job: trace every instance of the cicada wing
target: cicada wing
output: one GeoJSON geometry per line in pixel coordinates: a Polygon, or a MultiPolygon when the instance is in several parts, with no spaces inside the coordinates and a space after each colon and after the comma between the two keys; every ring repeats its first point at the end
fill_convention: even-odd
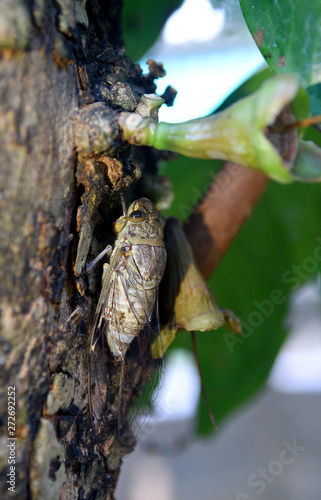
{"type": "Polygon", "coordinates": [[[122,424],[119,415],[119,400],[121,399],[122,383],[124,368],[121,363],[117,363],[108,345],[108,338],[111,328],[121,336],[121,321],[119,291],[123,285],[124,279],[118,265],[121,258],[120,250],[116,248],[112,255],[110,263],[104,266],[104,272],[102,280],[102,287],[95,314],[92,332],[90,337],[89,350],[88,393],[89,411],[94,438],[102,454],[109,454],[111,450],[118,449],[117,436],[125,433],[126,420],[122,424]],[[108,435],[109,441],[105,442],[108,435]]]}
{"type": "Polygon", "coordinates": [[[146,426],[155,415],[164,376],[164,364],[162,359],[153,359],[151,363],[147,363],[145,358],[142,366],[141,367],[140,380],[139,382],[143,388],[139,392],[132,407],[130,409],[127,419],[128,425],[136,440],[139,440],[145,433],[146,426]]]}
{"type": "Polygon", "coordinates": [[[140,439],[144,434],[146,425],[156,412],[157,406],[160,396],[164,375],[165,366],[163,357],[155,359],[151,353],[151,346],[154,341],[161,343],[160,336],[160,327],[158,313],[158,297],[156,297],[155,306],[149,322],[145,325],[133,347],[129,352],[126,358],[126,364],[127,375],[129,378],[131,369],[132,357],[134,356],[139,358],[139,369],[136,373],[137,381],[137,387],[142,387],[136,398],[133,406],[132,406],[128,415],[128,424],[136,439],[140,439]]]}
{"type": "Polygon", "coordinates": [[[108,432],[112,420],[110,410],[113,403],[113,391],[111,390],[113,382],[112,357],[108,348],[106,335],[108,330],[110,318],[109,313],[117,315],[117,311],[107,312],[108,304],[113,302],[109,299],[114,295],[115,281],[115,277],[111,267],[109,266],[108,271],[103,280],[103,284],[94,319],[94,325],[91,334],[89,348],[88,387],[88,399],[90,418],[95,440],[101,451],[104,446],[104,429],[108,432]]]}
{"type": "MultiPolygon", "coordinates": [[[[157,402],[164,375],[164,365],[163,356],[156,360],[152,355],[152,347],[153,343],[161,344],[159,315],[158,304],[158,285],[151,290],[150,285],[146,289],[146,283],[143,278],[138,267],[133,259],[129,258],[125,264],[128,289],[134,290],[134,293],[129,300],[133,311],[138,315],[138,311],[143,312],[139,334],[133,342],[131,347],[126,356],[125,373],[126,381],[133,380],[133,389],[137,394],[135,403],[129,410],[128,417],[128,424],[137,439],[144,430],[144,424],[148,415],[152,414],[157,402]],[[143,388],[138,393],[134,386],[143,388]],[[134,366],[134,373],[132,373],[132,366],[134,366]],[[137,368],[137,360],[139,361],[137,368]]],[[[163,352],[160,346],[158,351],[163,352]]]]}
{"type": "MultiPolygon", "coordinates": [[[[150,354],[150,344],[153,338],[159,334],[159,326],[157,302],[157,291],[152,308],[148,291],[137,287],[137,278],[140,274],[134,263],[128,259],[124,259],[121,266],[116,264],[112,259],[107,272],[104,276],[102,290],[96,311],[90,342],[88,387],[89,405],[92,427],[100,451],[104,454],[108,454],[120,447],[128,448],[133,440],[132,434],[137,435],[141,428],[143,420],[142,416],[149,413],[157,393],[156,388],[163,372],[163,360],[153,360],[150,354]],[[113,329],[114,342],[121,342],[123,338],[124,314],[124,306],[127,311],[127,316],[131,315],[136,321],[136,332],[133,332],[133,341],[125,356],[121,361],[117,361],[112,354],[107,342],[108,335],[113,329]],[[114,435],[113,439],[106,442],[106,435],[114,435]],[[144,389],[138,395],[138,388],[143,385],[144,389]],[[138,399],[134,406],[132,402],[136,395],[138,399]]],[[[117,261],[119,265],[121,257],[117,261]]]]}

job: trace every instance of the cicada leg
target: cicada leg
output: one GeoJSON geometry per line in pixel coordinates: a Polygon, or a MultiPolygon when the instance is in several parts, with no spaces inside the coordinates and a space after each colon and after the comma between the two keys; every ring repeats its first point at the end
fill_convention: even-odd
{"type": "Polygon", "coordinates": [[[106,254],[110,254],[111,250],[112,252],[112,248],[109,244],[103,251],[99,253],[99,254],[85,269],[79,276],[81,276],[85,274],[86,273],[90,272],[93,268],[106,254]]]}

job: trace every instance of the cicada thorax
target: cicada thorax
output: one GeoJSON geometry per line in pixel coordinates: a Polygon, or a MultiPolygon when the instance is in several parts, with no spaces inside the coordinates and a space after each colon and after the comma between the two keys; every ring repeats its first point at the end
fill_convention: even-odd
{"type": "Polygon", "coordinates": [[[92,422],[96,436],[100,436],[102,428],[108,426],[112,421],[117,430],[116,441],[128,441],[128,430],[130,423],[128,419],[129,409],[135,392],[143,383],[144,379],[148,380],[155,368],[155,361],[152,361],[149,352],[149,339],[158,327],[158,321],[155,315],[158,287],[164,273],[166,261],[166,253],[163,236],[164,220],[151,202],[143,198],[133,203],[129,208],[127,214],[116,221],[115,226],[117,237],[109,263],[105,268],[102,283],[102,288],[96,311],[90,346],[90,363],[89,400],[92,422]]]}

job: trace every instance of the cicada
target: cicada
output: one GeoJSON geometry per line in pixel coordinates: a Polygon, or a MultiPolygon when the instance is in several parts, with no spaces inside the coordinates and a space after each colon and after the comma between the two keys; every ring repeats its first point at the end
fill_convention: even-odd
{"type": "Polygon", "coordinates": [[[152,202],[145,198],[141,198],[132,203],[126,213],[115,222],[114,227],[117,236],[109,263],[104,265],[101,291],[95,315],[90,341],[88,391],[89,406],[92,425],[96,438],[103,453],[106,446],[110,449],[114,444],[102,442],[102,428],[114,426],[116,433],[116,441],[126,434],[128,426],[127,418],[131,396],[127,394],[146,379],[146,367],[152,371],[149,351],[149,339],[155,330],[159,329],[157,315],[157,306],[158,288],[164,272],[166,263],[166,251],[164,241],[164,230],[165,220],[152,202]],[[131,372],[131,360],[140,355],[139,370],[136,363],[132,363],[136,368],[131,372]],[[126,378],[126,395],[122,388],[124,380],[126,378]],[[144,337],[149,337],[146,343],[144,337]]]}

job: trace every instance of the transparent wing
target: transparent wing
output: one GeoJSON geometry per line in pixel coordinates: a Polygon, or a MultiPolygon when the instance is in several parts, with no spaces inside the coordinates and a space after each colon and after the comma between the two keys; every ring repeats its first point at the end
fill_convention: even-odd
{"type": "MultiPolygon", "coordinates": [[[[153,360],[150,355],[150,343],[159,331],[159,325],[157,308],[153,308],[153,314],[148,313],[151,309],[147,296],[147,291],[141,288],[142,279],[138,269],[133,260],[116,251],[113,255],[107,272],[104,278],[102,288],[95,315],[93,328],[90,341],[88,387],[88,393],[90,416],[96,443],[103,454],[109,454],[125,447],[129,451],[134,445],[136,436],[140,431],[144,420],[141,416],[151,411],[152,403],[156,396],[156,388],[163,372],[163,360],[153,360]],[[112,325],[113,334],[121,339],[124,322],[123,314],[125,309],[136,319],[138,332],[125,356],[122,361],[115,360],[108,346],[107,338],[112,325]],[[137,387],[145,386],[143,391],[139,395],[137,387]],[[135,396],[139,397],[137,403],[133,406],[132,402],[135,396]],[[109,442],[105,440],[109,435],[109,442]]],[[[156,291],[154,303],[157,303],[156,291]]]]}
{"type": "MultiPolygon", "coordinates": [[[[109,265],[108,272],[103,281],[102,288],[95,315],[93,328],[91,333],[89,346],[88,381],[88,399],[90,418],[95,440],[100,450],[102,447],[102,430],[106,427],[108,430],[111,417],[109,410],[113,402],[111,398],[113,393],[110,389],[112,385],[112,358],[108,349],[106,333],[108,329],[108,317],[105,306],[109,297],[113,296],[115,292],[115,281],[116,277],[111,265],[109,265]]],[[[117,311],[109,311],[114,317],[117,321],[117,311]]]]}

